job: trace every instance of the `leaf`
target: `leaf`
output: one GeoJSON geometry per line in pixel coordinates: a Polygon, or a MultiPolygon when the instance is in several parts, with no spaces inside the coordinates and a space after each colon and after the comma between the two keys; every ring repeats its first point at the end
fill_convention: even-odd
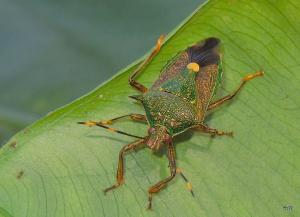
{"type": "MultiPolygon", "coordinates": [[[[128,77],[137,63],[132,64],[112,79],[85,96],[54,112],[18,134],[0,150],[0,215],[5,216],[179,216],[230,216],[256,217],[281,216],[300,216],[299,205],[300,175],[299,171],[300,155],[299,112],[300,106],[299,89],[300,27],[299,18],[300,1],[250,1],[220,0],[209,2],[199,9],[170,35],[159,54],[147,68],[139,78],[139,82],[149,85],[156,79],[161,68],[172,56],[189,45],[209,36],[219,37],[223,43],[224,74],[222,87],[219,96],[232,92],[238,85],[243,76],[259,69],[264,69],[265,77],[256,79],[248,83],[237,98],[208,116],[207,121],[209,126],[228,131],[234,130],[235,138],[218,137],[213,139],[204,134],[188,132],[176,139],[177,162],[193,185],[195,197],[191,196],[185,188],[183,181],[179,176],[163,191],[154,196],[153,212],[146,211],[148,187],[168,175],[168,164],[164,155],[154,154],[146,149],[126,155],[126,184],[105,196],[101,190],[114,183],[118,152],[123,145],[132,142],[131,138],[95,128],[89,128],[75,124],[79,121],[106,119],[129,113],[143,113],[142,107],[126,97],[136,93],[127,83],[128,77]],[[286,206],[291,206],[293,210],[287,211],[286,206]]],[[[146,126],[128,121],[122,121],[113,127],[141,136],[146,134],[146,126]]]]}

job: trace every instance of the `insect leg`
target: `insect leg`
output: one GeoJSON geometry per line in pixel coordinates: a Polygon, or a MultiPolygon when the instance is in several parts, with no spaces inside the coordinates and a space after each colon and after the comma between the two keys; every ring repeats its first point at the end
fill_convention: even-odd
{"type": "Polygon", "coordinates": [[[156,47],[152,52],[148,58],[142,63],[138,66],[138,67],[129,78],[129,84],[133,87],[139,91],[143,93],[147,92],[148,89],[143,85],[139,83],[135,80],[138,75],[144,68],[153,58],[160,50],[163,40],[165,36],[163,35],[161,35],[157,41],[156,46],[156,47]]]}
{"type": "Polygon", "coordinates": [[[81,124],[89,127],[96,126],[101,127],[108,130],[108,131],[117,133],[128,136],[141,139],[144,139],[144,137],[137,136],[132,134],[121,131],[114,128],[109,127],[105,125],[100,122],[91,121],[88,121],[84,122],[78,122],[78,124],[81,124]]]}
{"type": "Polygon", "coordinates": [[[120,151],[119,153],[119,157],[117,173],[116,177],[117,183],[108,188],[105,189],[104,192],[105,193],[116,188],[124,183],[124,154],[130,150],[136,149],[139,146],[143,144],[144,144],[145,140],[143,139],[141,139],[134,142],[124,146],[120,151]]]}
{"type": "Polygon", "coordinates": [[[168,143],[168,157],[170,168],[170,176],[160,181],[154,185],[149,188],[148,193],[148,201],[149,199],[148,209],[151,209],[152,207],[152,197],[154,193],[157,193],[164,187],[175,177],[176,173],[176,167],[175,154],[175,150],[172,142],[168,143]]]}
{"type": "Polygon", "coordinates": [[[226,96],[212,103],[208,106],[208,110],[211,110],[215,108],[220,106],[221,105],[225,102],[231,99],[239,93],[239,92],[246,83],[256,77],[263,76],[264,72],[262,71],[257,71],[256,73],[250,74],[244,77],[242,80],[241,84],[239,86],[233,93],[226,96]]]}
{"type": "Polygon", "coordinates": [[[127,117],[129,117],[131,120],[138,121],[146,122],[147,120],[145,115],[139,114],[127,114],[129,115],[125,115],[111,119],[112,120],[109,120],[111,123],[116,121],[117,120],[127,117]]]}
{"type": "Polygon", "coordinates": [[[129,117],[131,120],[138,121],[142,121],[146,122],[147,120],[145,115],[139,114],[128,114],[126,115],[125,115],[117,117],[107,120],[100,121],[97,123],[104,125],[110,125],[114,123],[115,121],[125,118],[129,117]]]}
{"type": "Polygon", "coordinates": [[[233,132],[232,131],[228,132],[220,131],[216,129],[212,128],[209,127],[203,124],[199,124],[201,125],[197,125],[196,129],[201,130],[202,132],[211,134],[211,136],[221,136],[225,135],[233,137],[231,136],[233,136],[233,132]]]}

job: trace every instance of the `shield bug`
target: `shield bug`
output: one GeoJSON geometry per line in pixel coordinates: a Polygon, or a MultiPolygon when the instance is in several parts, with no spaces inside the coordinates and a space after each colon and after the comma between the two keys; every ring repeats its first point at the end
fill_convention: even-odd
{"type": "Polygon", "coordinates": [[[161,36],[156,43],[156,47],[149,56],[133,73],[129,78],[129,84],[141,94],[130,97],[140,102],[143,106],[146,114],[131,114],[125,115],[104,121],[96,121],[78,122],[87,126],[98,126],[119,133],[136,138],[137,140],[124,146],[120,151],[116,179],[116,184],[104,190],[104,193],[116,188],[124,183],[124,153],[142,146],[147,147],[155,152],[166,146],[167,151],[167,156],[169,161],[170,175],[152,186],[148,190],[148,208],[151,209],[152,205],[152,196],[163,188],[179,173],[187,183],[188,189],[192,192],[191,185],[180,170],[176,166],[176,162],[175,151],[173,143],[173,138],[177,135],[192,129],[218,136],[227,135],[232,136],[232,132],[225,132],[209,127],[205,124],[205,117],[207,112],[219,106],[233,98],[249,80],[263,75],[263,71],[258,71],[243,78],[241,83],[234,92],[216,101],[211,101],[221,81],[222,75],[222,70],[221,57],[219,49],[220,41],[218,38],[211,37],[193,45],[175,55],[163,68],[160,73],[159,77],[149,89],[135,79],[138,75],[160,50],[164,36],[161,36]],[[142,121],[148,123],[149,127],[147,136],[136,136],[107,126],[122,118],[129,118],[135,121],[142,121]]]}

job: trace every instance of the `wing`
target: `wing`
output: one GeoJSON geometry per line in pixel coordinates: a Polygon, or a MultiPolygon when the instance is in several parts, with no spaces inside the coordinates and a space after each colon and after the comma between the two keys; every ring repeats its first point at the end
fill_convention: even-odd
{"type": "Polygon", "coordinates": [[[189,56],[187,51],[184,51],[180,52],[167,63],[163,68],[160,73],[159,77],[154,83],[150,89],[151,90],[155,90],[160,88],[162,84],[163,84],[177,77],[176,76],[180,75],[190,61],[189,56]]]}
{"type": "Polygon", "coordinates": [[[218,64],[220,59],[219,51],[218,47],[219,49],[220,40],[212,37],[213,38],[208,38],[200,42],[195,45],[190,47],[186,50],[188,54],[190,62],[196,62],[201,67],[203,67],[214,64],[218,64]]]}
{"type": "Polygon", "coordinates": [[[216,88],[220,81],[222,72],[220,61],[219,45],[220,43],[219,39],[213,38],[208,38],[203,42],[197,45],[188,48],[189,56],[191,57],[191,61],[197,62],[200,66],[200,70],[197,74],[195,80],[195,85],[196,105],[198,112],[198,119],[203,120],[208,106],[215,92],[216,88]]]}
{"type": "Polygon", "coordinates": [[[218,38],[208,38],[194,45],[179,53],[168,62],[161,72],[158,80],[156,80],[150,90],[159,90],[175,94],[175,95],[180,96],[197,105],[201,114],[205,111],[215,89],[215,84],[218,74],[218,68],[220,57],[218,49],[220,42],[218,38]],[[197,73],[192,73],[187,69],[187,65],[192,62],[197,63],[200,67],[200,71],[197,73]]]}

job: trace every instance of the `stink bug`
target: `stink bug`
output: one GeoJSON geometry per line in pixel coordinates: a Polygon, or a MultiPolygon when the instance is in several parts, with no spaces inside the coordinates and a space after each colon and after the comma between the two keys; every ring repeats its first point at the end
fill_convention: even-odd
{"type": "Polygon", "coordinates": [[[98,126],[119,133],[136,138],[137,140],[123,147],[120,152],[116,180],[116,184],[104,190],[105,193],[116,188],[124,183],[124,153],[142,146],[147,147],[153,151],[157,151],[166,146],[170,170],[170,176],[158,182],[149,188],[148,193],[148,209],[152,208],[152,196],[163,188],[179,173],[187,183],[188,187],[192,194],[191,185],[181,171],[176,166],[175,148],[172,141],[175,136],[184,132],[192,129],[218,136],[227,135],[232,136],[232,132],[225,132],[209,127],[204,123],[206,112],[211,110],[221,105],[225,102],[233,98],[239,92],[246,82],[256,77],[263,75],[263,71],[258,71],[252,74],[245,76],[239,86],[233,93],[215,101],[211,101],[221,80],[222,72],[221,60],[219,48],[220,40],[217,38],[208,38],[180,52],[167,63],[161,71],[159,77],[149,89],[136,80],[137,76],[159,51],[164,37],[162,35],[158,40],[155,48],[150,55],[133,73],[129,78],[129,84],[142,94],[129,97],[138,101],[143,105],[146,114],[132,114],[124,115],[110,120],[95,122],[97,121],[78,122],[87,126],[98,126]],[[148,135],[143,137],[133,135],[113,128],[107,127],[116,121],[126,117],[136,121],[140,121],[147,122],[149,126],[148,131],[148,135]]]}

